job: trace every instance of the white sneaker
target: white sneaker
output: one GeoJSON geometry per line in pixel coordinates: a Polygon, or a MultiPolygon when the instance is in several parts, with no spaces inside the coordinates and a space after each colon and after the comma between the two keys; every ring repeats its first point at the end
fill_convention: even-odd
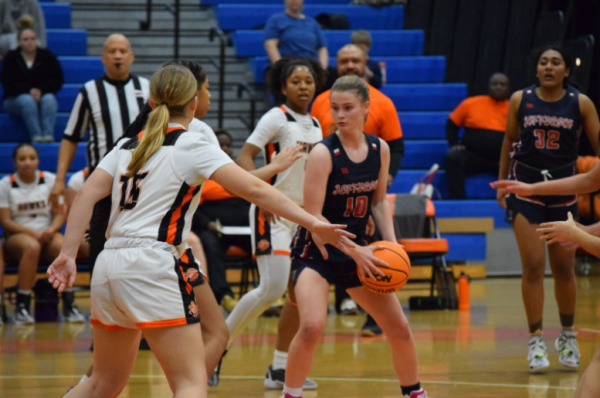
{"type": "Polygon", "coordinates": [[[549,364],[546,345],[543,339],[541,334],[530,337],[528,344],[528,353],[529,369],[534,372],[546,368],[551,364],[549,364]]]}
{"type": "Polygon", "coordinates": [[[14,320],[17,325],[31,324],[36,323],[34,319],[30,314],[24,305],[19,305],[15,310],[14,320]]]}
{"type": "Polygon", "coordinates": [[[77,306],[73,303],[72,305],[71,303],[70,308],[69,308],[63,312],[63,317],[65,322],[74,323],[84,323],[86,320],[85,316],[80,312],[77,306]]]}
{"type": "Polygon", "coordinates": [[[340,306],[340,314],[343,315],[357,315],[358,313],[358,307],[354,300],[350,298],[345,298],[342,302],[340,306]]]}
{"type": "Polygon", "coordinates": [[[563,365],[570,368],[576,368],[579,366],[580,356],[579,347],[576,338],[577,333],[571,330],[563,330],[559,335],[555,342],[555,347],[559,353],[559,362],[563,365]]]}
{"type": "MultiPolygon", "coordinates": [[[[264,382],[265,387],[272,389],[281,389],[284,387],[285,379],[285,369],[273,369],[271,364],[269,365],[267,375],[266,374],[264,382]]],[[[304,383],[303,390],[313,390],[317,388],[317,383],[312,380],[307,378],[304,383]]]]}

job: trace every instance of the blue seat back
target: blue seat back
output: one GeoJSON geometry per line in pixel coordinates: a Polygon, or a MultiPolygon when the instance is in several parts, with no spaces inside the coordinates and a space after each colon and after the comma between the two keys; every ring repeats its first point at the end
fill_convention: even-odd
{"type": "Polygon", "coordinates": [[[41,9],[44,16],[47,29],[71,29],[71,3],[44,3],[40,5],[41,9]]]}
{"type": "Polygon", "coordinates": [[[64,55],[87,55],[87,31],[80,29],[47,29],[47,39],[48,43],[47,47],[55,56],[64,55]]]}
{"type": "Polygon", "coordinates": [[[391,98],[398,110],[409,110],[413,111],[420,110],[429,110],[434,111],[447,110],[451,111],[463,100],[467,97],[467,85],[463,83],[446,83],[442,84],[389,84],[382,87],[381,91],[386,95],[391,98]]]}

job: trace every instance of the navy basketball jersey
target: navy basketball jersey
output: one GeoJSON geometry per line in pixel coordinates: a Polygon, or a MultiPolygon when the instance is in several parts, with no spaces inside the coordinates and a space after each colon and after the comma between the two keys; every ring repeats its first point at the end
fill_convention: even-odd
{"type": "Polygon", "coordinates": [[[518,113],[520,132],[520,139],[514,145],[512,158],[534,168],[545,169],[559,168],[575,161],[578,155],[578,142],[583,120],[579,105],[579,91],[571,86],[567,87],[566,93],[560,100],[553,102],[547,102],[540,99],[536,93],[534,85],[523,90],[523,94],[518,113]]]}
{"type": "MultiPolygon", "coordinates": [[[[327,182],[326,194],[323,206],[322,215],[333,224],[344,224],[348,226],[346,230],[356,235],[355,243],[366,246],[365,231],[368,219],[371,215],[373,195],[379,183],[378,179],[381,166],[380,145],[379,138],[369,134],[364,134],[370,151],[364,161],[356,163],[349,159],[336,133],[332,134],[320,142],[328,148],[332,159],[332,170],[327,182]]],[[[299,227],[292,243],[292,257],[311,258],[322,259],[321,253],[313,242],[309,232],[304,227],[299,227]]],[[[349,256],[328,244],[329,261],[338,262],[350,260],[349,256]]]]}

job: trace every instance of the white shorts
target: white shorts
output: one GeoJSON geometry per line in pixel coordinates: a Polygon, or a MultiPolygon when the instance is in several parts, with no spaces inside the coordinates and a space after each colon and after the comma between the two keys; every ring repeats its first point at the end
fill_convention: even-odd
{"type": "Polygon", "coordinates": [[[280,217],[274,224],[268,224],[262,217],[258,208],[253,203],[250,208],[250,223],[253,255],[265,255],[272,254],[285,255],[289,256],[291,254],[290,247],[293,238],[297,230],[298,225],[286,219],[280,217]]]}
{"type": "Polygon", "coordinates": [[[91,324],[103,326],[106,330],[138,329],[179,326],[200,322],[192,285],[203,284],[203,278],[197,270],[197,262],[185,263],[177,259],[174,247],[166,243],[149,239],[131,238],[111,238],[105,243],[105,248],[98,257],[91,282],[91,324]]]}

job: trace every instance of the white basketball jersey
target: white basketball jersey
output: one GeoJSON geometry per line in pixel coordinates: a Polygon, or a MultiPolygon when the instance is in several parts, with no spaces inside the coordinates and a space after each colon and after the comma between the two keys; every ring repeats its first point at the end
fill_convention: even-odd
{"type": "Polygon", "coordinates": [[[278,174],[271,179],[270,183],[298,205],[303,207],[303,187],[306,161],[308,154],[315,144],[322,140],[322,130],[316,118],[312,118],[308,115],[301,115],[294,112],[284,105],[272,109],[263,116],[247,141],[248,142],[263,149],[264,156],[266,164],[270,164],[273,153],[278,153],[286,147],[293,147],[299,144],[303,145],[304,152],[302,157],[286,170],[278,174]]]}
{"type": "Polygon", "coordinates": [[[0,208],[10,208],[12,219],[20,225],[39,231],[46,229],[51,225],[52,221],[51,206],[47,200],[51,189],[55,181],[55,175],[49,172],[37,171],[36,177],[34,181],[30,183],[25,183],[19,178],[17,173],[4,177],[0,182],[0,208]]]}
{"type": "Polygon", "coordinates": [[[67,185],[68,188],[72,189],[77,192],[80,191],[84,184],[89,174],[88,168],[87,167],[73,174],[69,179],[67,185]]]}
{"type": "Polygon", "coordinates": [[[170,124],[162,147],[150,157],[137,174],[132,177],[127,176],[127,168],[132,156],[132,152],[137,146],[142,133],[137,137],[121,141],[101,162],[98,167],[106,171],[114,177],[112,196],[111,215],[106,237],[136,237],[156,239],[177,246],[185,242],[191,226],[191,219],[198,205],[202,185],[219,167],[232,162],[227,155],[207,142],[202,135],[195,133],[188,133],[179,125],[170,124]]]}

